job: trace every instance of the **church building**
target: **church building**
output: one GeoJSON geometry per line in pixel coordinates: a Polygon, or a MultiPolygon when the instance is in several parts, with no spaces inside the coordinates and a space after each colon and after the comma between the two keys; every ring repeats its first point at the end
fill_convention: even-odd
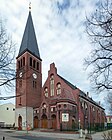
{"type": "Polygon", "coordinates": [[[99,126],[103,126],[105,121],[105,110],[97,103],[91,98],[89,97],[89,93],[86,94],[57,73],[57,69],[54,63],[50,64],[50,68],[48,72],[48,76],[42,88],[42,60],[40,56],[39,49],[37,41],[31,13],[31,6],[29,12],[27,21],[22,40],[17,58],[16,67],[16,72],[17,76],[16,81],[16,109],[15,126],[20,130],[24,130],[28,129],[28,130],[36,128],[40,128],[60,130],[73,130],[82,128],[84,129],[90,127],[95,127],[97,123],[99,126]]]}

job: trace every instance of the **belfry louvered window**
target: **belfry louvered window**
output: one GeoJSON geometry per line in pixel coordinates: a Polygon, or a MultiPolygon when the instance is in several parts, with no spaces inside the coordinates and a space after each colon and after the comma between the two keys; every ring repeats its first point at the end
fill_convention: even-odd
{"type": "Polygon", "coordinates": [[[33,60],[33,68],[35,68],[36,62],[37,61],[33,60]]]}
{"type": "Polygon", "coordinates": [[[37,70],[39,70],[39,62],[37,62],[37,70]]]}
{"type": "Polygon", "coordinates": [[[30,66],[32,66],[32,57],[30,57],[30,66]]]}

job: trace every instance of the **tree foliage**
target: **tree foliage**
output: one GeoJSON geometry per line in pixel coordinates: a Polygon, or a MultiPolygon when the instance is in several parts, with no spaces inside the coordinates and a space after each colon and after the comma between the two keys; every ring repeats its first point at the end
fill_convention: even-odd
{"type": "Polygon", "coordinates": [[[87,16],[86,27],[86,29],[89,36],[92,42],[92,50],[90,55],[85,59],[85,63],[87,67],[91,67],[91,72],[89,76],[96,90],[101,91],[99,92],[106,90],[112,90],[112,1],[110,0],[100,0],[98,4],[97,3],[97,7],[96,11],[88,18],[87,16]]]}
{"type": "Polygon", "coordinates": [[[11,38],[8,34],[6,29],[4,25],[4,21],[2,19],[0,22],[0,86],[4,86],[3,85],[10,87],[12,86],[12,80],[16,79],[15,78],[14,61],[15,51],[14,47],[15,45],[13,43],[11,38]]]}

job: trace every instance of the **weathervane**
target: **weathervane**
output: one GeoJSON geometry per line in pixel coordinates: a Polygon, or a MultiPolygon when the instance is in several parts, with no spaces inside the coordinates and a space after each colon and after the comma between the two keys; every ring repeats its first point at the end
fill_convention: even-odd
{"type": "Polygon", "coordinates": [[[31,1],[29,4],[29,11],[31,11],[31,1]]]}

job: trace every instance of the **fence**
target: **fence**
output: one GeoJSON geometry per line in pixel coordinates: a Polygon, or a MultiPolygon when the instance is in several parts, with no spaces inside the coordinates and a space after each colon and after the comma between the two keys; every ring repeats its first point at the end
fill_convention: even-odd
{"type": "MultiPolygon", "coordinates": [[[[87,129],[89,133],[92,133],[106,130],[111,129],[112,129],[112,123],[107,123],[107,126],[104,125],[104,123],[95,123],[93,124],[92,123],[88,124],[89,125],[85,128],[81,128],[84,130],[87,129]]],[[[79,131],[80,127],[79,129],[79,125],[75,124],[73,124],[70,128],[69,124],[66,124],[66,126],[63,122],[60,126],[60,130],[63,131],[77,131],[75,132],[79,131]]]]}
{"type": "Polygon", "coordinates": [[[107,123],[107,126],[104,125],[104,123],[96,123],[94,124],[90,124],[87,129],[88,129],[88,131],[89,133],[102,131],[112,129],[112,123],[107,123]]]}

